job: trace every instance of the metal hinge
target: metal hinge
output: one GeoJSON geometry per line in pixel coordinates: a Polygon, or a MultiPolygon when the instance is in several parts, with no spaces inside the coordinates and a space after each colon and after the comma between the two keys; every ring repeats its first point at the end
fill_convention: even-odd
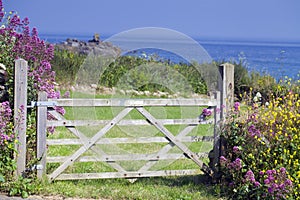
{"type": "Polygon", "coordinates": [[[33,165],[31,169],[32,171],[35,170],[43,170],[43,165],[39,164],[35,165],[33,165]]]}
{"type": "Polygon", "coordinates": [[[52,107],[57,106],[57,102],[53,101],[31,101],[31,105],[27,106],[27,108],[40,107],[52,107]]]}

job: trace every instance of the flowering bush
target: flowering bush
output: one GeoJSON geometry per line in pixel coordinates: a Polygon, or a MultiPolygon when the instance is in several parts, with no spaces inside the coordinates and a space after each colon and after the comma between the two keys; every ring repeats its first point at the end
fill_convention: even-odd
{"type": "MultiPolygon", "coordinates": [[[[15,142],[17,141],[13,133],[13,127],[17,125],[12,123],[12,115],[10,107],[13,107],[14,72],[14,63],[15,59],[22,58],[28,62],[28,101],[36,101],[37,91],[46,91],[48,98],[59,98],[60,94],[54,89],[55,78],[55,74],[51,67],[50,62],[53,57],[53,46],[46,43],[38,37],[38,33],[36,27],[30,30],[28,18],[21,19],[15,12],[5,13],[3,7],[2,0],[0,0],[0,63],[5,67],[7,74],[7,79],[5,86],[8,90],[8,101],[0,104],[0,172],[0,189],[10,190],[9,187],[14,185],[14,181],[19,181],[13,179],[12,173],[15,168],[14,153],[15,155],[15,142]],[[1,182],[6,182],[2,184],[1,182]]],[[[26,134],[27,138],[27,163],[32,163],[32,157],[35,157],[35,126],[35,109],[28,110],[28,122],[26,134]]],[[[15,190],[14,195],[23,192],[22,190],[15,190]]],[[[63,108],[56,108],[59,112],[64,113],[63,108]]],[[[25,109],[27,105],[23,105],[25,109]]]]}
{"type": "MultiPolygon", "coordinates": [[[[29,65],[29,84],[31,84],[29,88],[40,91],[46,91],[49,98],[59,98],[59,93],[54,90],[55,73],[51,69],[50,61],[53,57],[53,46],[46,43],[38,37],[38,33],[36,28],[33,28],[31,32],[30,31],[28,18],[21,20],[19,16],[15,12],[10,12],[11,15],[5,16],[3,11],[2,0],[0,0],[0,23],[2,23],[0,30],[0,45],[1,47],[0,52],[1,56],[0,59],[0,63],[2,63],[6,66],[10,79],[13,80],[14,66],[14,60],[18,58],[22,58],[28,61],[29,65]]],[[[10,93],[12,93],[13,85],[12,86],[13,81],[8,81],[9,85],[10,93]]],[[[35,95],[31,95],[31,100],[35,99],[35,95]]]]}
{"type": "Polygon", "coordinates": [[[228,116],[225,123],[222,127],[222,136],[226,141],[224,154],[220,159],[221,172],[223,172],[223,178],[222,182],[226,189],[226,193],[231,197],[237,199],[299,199],[300,183],[300,166],[299,162],[300,156],[300,99],[299,94],[300,90],[299,81],[293,84],[289,82],[283,81],[277,87],[275,94],[266,105],[259,106],[256,99],[252,107],[245,111],[241,111],[239,103],[235,103],[233,111],[228,116]]]}
{"type": "Polygon", "coordinates": [[[2,102],[4,103],[0,103],[0,154],[0,184],[10,179],[13,171],[15,168],[15,163],[13,159],[13,155],[15,146],[16,138],[15,139],[12,129],[13,131],[13,125],[11,121],[12,115],[12,110],[11,110],[8,102],[2,102]]]}

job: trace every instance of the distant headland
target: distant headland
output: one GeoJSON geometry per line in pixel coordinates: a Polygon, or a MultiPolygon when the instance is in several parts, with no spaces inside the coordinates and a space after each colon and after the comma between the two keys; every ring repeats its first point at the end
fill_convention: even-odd
{"type": "Polygon", "coordinates": [[[116,57],[120,55],[122,50],[118,47],[108,42],[101,41],[99,33],[95,33],[92,39],[87,41],[82,41],[75,38],[67,38],[66,41],[56,44],[55,45],[56,48],[63,50],[67,50],[75,52],[82,54],[87,55],[92,52],[97,55],[110,56],[116,57]]]}

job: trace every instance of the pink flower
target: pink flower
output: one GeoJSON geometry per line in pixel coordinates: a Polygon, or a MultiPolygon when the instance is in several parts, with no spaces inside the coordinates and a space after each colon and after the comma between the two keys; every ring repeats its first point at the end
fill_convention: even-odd
{"type": "Polygon", "coordinates": [[[239,147],[238,146],[234,146],[233,149],[234,154],[235,153],[239,153],[239,147]]]}
{"type": "Polygon", "coordinates": [[[234,107],[235,111],[239,111],[240,109],[240,103],[239,102],[235,102],[234,105],[234,107]]]}

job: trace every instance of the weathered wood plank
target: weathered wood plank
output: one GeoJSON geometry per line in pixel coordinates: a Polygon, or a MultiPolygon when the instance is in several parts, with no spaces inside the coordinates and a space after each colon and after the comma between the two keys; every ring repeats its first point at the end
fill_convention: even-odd
{"type": "MultiPolygon", "coordinates": [[[[78,137],[81,142],[81,144],[87,144],[87,143],[89,140],[89,138],[88,138],[77,129],[74,127],[67,127],[68,130],[76,136],[78,137]]],[[[92,146],[91,148],[92,152],[93,150],[96,154],[104,156],[107,154],[105,152],[96,146],[92,146]]],[[[120,172],[125,172],[125,171],[119,164],[110,162],[111,163],[108,163],[110,166],[120,172]]],[[[59,120],[65,120],[65,118],[60,114],[55,111],[49,111],[52,116],[59,120]]]]}
{"type": "MultiPolygon", "coordinates": [[[[46,131],[47,111],[47,107],[38,107],[37,110],[37,137],[36,141],[37,149],[37,159],[39,159],[40,160],[39,165],[40,165],[37,170],[37,176],[40,180],[42,178],[46,171],[46,156],[47,152],[46,141],[46,131]]],[[[38,101],[45,101],[47,100],[47,96],[46,92],[39,92],[38,97],[38,101]]]]}
{"type": "Polygon", "coordinates": [[[66,180],[93,179],[98,179],[119,178],[137,178],[148,177],[169,176],[177,176],[192,175],[201,174],[203,173],[199,170],[165,170],[161,171],[155,171],[135,172],[128,172],[124,173],[116,172],[93,173],[75,174],[61,174],[55,179],[58,180],[66,180]]]}
{"type": "MultiPolygon", "coordinates": [[[[48,127],[55,126],[55,127],[62,126],[93,126],[104,125],[111,121],[109,120],[62,120],[58,121],[54,120],[49,120],[47,121],[47,125],[48,127]]],[[[212,124],[215,120],[211,119],[204,121],[199,122],[199,119],[157,119],[159,122],[165,125],[182,125],[186,124],[190,125],[207,124],[212,124]]],[[[120,126],[141,125],[152,125],[146,120],[132,119],[130,120],[122,120],[116,125],[120,126]]]]}
{"type": "Polygon", "coordinates": [[[14,94],[14,127],[15,125],[14,131],[17,138],[19,142],[16,144],[17,156],[16,155],[17,164],[16,175],[20,177],[25,170],[26,164],[26,138],[27,116],[27,76],[28,66],[27,62],[23,59],[18,59],[15,61],[14,94]]]}
{"type": "Polygon", "coordinates": [[[53,180],[60,174],[70,165],[77,159],[85,152],[89,149],[104,135],[113,127],[134,108],[126,108],[120,112],[116,117],[112,119],[110,123],[105,126],[88,141],[85,145],[80,148],[72,155],[61,165],[50,175],[50,179],[51,181],[53,180]]]}
{"type": "MultiPolygon", "coordinates": [[[[171,160],[184,159],[187,157],[183,154],[178,154],[172,153],[174,154],[165,154],[158,156],[155,154],[130,154],[112,155],[94,156],[84,156],[80,157],[75,161],[78,162],[106,162],[125,161],[140,161],[138,160],[145,161],[152,161],[167,160],[171,160]]],[[[50,163],[61,163],[65,161],[68,157],[66,156],[56,156],[54,157],[50,156],[52,157],[47,157],[47,162],[50,163]]],[[[202,153],[197,153],[197,156],[201,158],[206,158],[208,155],[207,151],[202,153]]]]}
{"type": "Polygon", "coordinates": [[[86,107],[99,107],[97,106],[106,107],[117,106],[121,107],[152,106],[207,106],[214,106],[218,105],[218,102],[214,99],[213,99],[209,97],[207,98],[184,99],[49,99],[49,101],[56,101],[58,106],[66,106],[75,107],[79,106],[86,107]]]}
{"type": "MultiPolygon", "coordinates": [[[[133,143],[137,144],[152,143],[169,143],[170,141],[164,137],[140,137],[138,138],[102,138],[98,140],[95,144],[128,144],[133,143]]],[[[51,146],[54,145],[82,145],[83,143],[81,139],[47,139],[47,145],[51,146]]],[[[214,137],[215,136],[184,136],[186,137],[182,137],[178,138],[178,141],[183,142],[194,142],[207,141],[212,142],[214,137]]]]}
{"type": "MultiPolygon", "coordinates": [[[[168,139],[173,143],[189,157],[201,168],[203,168],[204,164],[198,157],[195,153],[191,152],[185,145],[177,140],[175,136],[171,133],[160,123],[147,111],[144,108],[140,107],[135,108],[152,123],[164,134],[165,134],[168,139]]],[[[204,170],[208,170],[210,168],[205,167],[204,170]]]]}
{"type": "MultiPolygon", "coordinates": [[[[160,156],[165,154],[169,152],[175,145],[174,143],[170,142],[168,143],[170,144],[168,144],[161,149],[157,152],[156,156],[160,156]]],[[[179,139],[186,136],[189,132],[193,130],[196,126],[188,126],[180,132],[176,137],[178,139],[179,139]]],[[[149,170],[151,167],[157,163],[157,161],[150,161],[148,162],[137,171],[141,171],[141,172],[149,170]]]]}

